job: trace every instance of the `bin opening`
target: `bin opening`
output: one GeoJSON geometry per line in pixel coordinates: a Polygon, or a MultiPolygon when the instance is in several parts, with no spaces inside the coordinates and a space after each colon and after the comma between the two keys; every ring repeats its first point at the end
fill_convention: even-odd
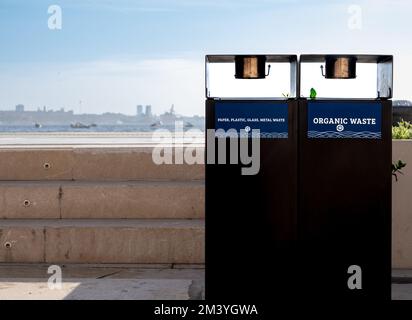
{"type": "Polygon", "coordinates": [[[266,56],[262,55],[240,55],[235,57],[235,79],[263,79],[270,73],[266,74],[266,56]]]}
{"type": "Polygon", "coordinates": [[[323,74],[323,65],[322,68],[322,73],[326,79],[352,79],[356,78],[356,66],[357,58],[354,56],[325,56],[325,74],[323,74]]]}

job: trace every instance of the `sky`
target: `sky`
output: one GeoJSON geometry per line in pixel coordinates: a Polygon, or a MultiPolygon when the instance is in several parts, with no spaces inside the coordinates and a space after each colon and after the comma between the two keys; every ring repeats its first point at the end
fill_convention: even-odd
{"type": "Polygon", "coordinates": [[[412,0],[358,0],[344,1],[324,0],[308,1],[286,0],[71,0],[0,0],[0,110],[8,110],[21,103],[31,110],[44,107],[86,113],[120,112],[126,114],[135,114],[137,104],[152,104],[153,112],[158,114],[168,110],[173,103],[177,112],[184,115],[204,115],[204,54],[269,53],[276,54],[333,53],[394,54],[394,99],[412,99],[409,74],[412,70],[412,29],[409,22],[412,12],[412,0]],[[50,29],[48,7],[57,4],[62,10],[61,29],[50,29]]]}

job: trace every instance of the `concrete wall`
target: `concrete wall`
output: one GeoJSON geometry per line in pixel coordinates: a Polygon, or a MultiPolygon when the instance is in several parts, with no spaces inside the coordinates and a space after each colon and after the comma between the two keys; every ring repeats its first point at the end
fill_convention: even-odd
{"type": "MultiPolygon", "coordinates": [[[[69,150],[36,150],[28,151],[23,149],[17,152],[12,150],[0,150],[0,154],[2,161],[0,168],[0,180],[14,181],[15,187],[20,190],[21,199],[17,199],[17,194],[10,195],[8,182],[3,181],[3,188],[0,183],[0,210],[0,218],[20,218],[19,214],[30,219],[42,217],[51,219],[56,217],[48,214],[45,210],[59,212],[59,207],[56,199],[44,197],[48,190],[53,190],[56,195],[59,189],[52,184],[44,184],[43,189],[38,186],[30,188],[34,184],[33,180],[51,180],[70,180],[70,186],[73,190],[67,188],[67,197],[76,190],[77,184],[71,180],[101,180],[108,178],[119,180],[175,180],[199,180],[200,185],[203,177],[203,166],[180,166],[155,166],[151,159],[151,153],[140,150],[138,155],[133,155],[133,151],[125,150],[126,156],[119,157],[119,151],[105,152],[91,151],[87,162],[83,160],[87,154],[86,150],[77,151],[69,150]],[[26,208],[21,206],[23,199],[30,199],[34,205],[26,208]],[[43,167],[46,162],[52,164],[48,170],[43,167]],[[17,180],[21,180],[25,187],[19,186],[17,180]],[[76,167],[81,168],[81,172],[74,172],[76,167]],[[11,212],[17,216],[10,217],[11,212]],[[134,160],[126,163],[126,159],[134,160]],[[107,171],[107,166],[112,169],[107,171]],[[28,185],[27,180],[31,181],[28,185]]],[[[412,268],[412,140],[393,140],[393,161],[401,160],[408,163],[396,183],[393,177],[392,203],[392,264],[394,268],[412,268]]],[[[112,213],[131,212],[124,203],[121,209],[114,203],[109,208],[105,216],[100,216],[103,210],[92,210],[100,215],[94,218],[130,218],[123,215],[113,217],[112,213]]],[[[74,208],[66,218],[91,218],[90,216],[74,216],[75,211],[84,215],[90,211],[81,211],[74,208]]],[[[149,212],[151,218],[157,218],[164,211],[149,212]]],[[[203,212],[190,210],[186,214],[195,214],[195,219],[199,213],[203,218],[203,212]]],[[[140,192],[139,184],[143,182],[137,182],[131,192],[140,192]]],[[[160,216],[164,218],[175,218],[174,213],[169,210],[167,216],[160,216]]],[[[166,188],[164,195],[168,197],[172,195],[172,191],[166,188]]],[[[158,206],[149,206],[152,211],[162,207],[160,202],[158,206]]],[[[95,197],[95,202],[101,205],[102,198],[95,197]]],[[[204,201],[193,194],[193,201],[204,201]]],[[[187,202],[188,208],[197,207],[191,202],[187,202]]],[[[133,218],[141,218],[141,213],[137,212],[133,218]]],[[[130,182],[126,185],[130,190],[130,182]]],[[[114,202],[109,196],[108,200],[114,202]]]]}
{"type": "Polygon", "coordinates": [[[184,164],[156,165],[152,157],[153,148],[148,143],[141,146],[77,146],[28,148],[11,146],[2,148],[0,142],[0,263],[83,263],[154,264],[163,263],[186,264],[204,264],[205,225],[204,220],[204,166],[184,164]]]}
{"type": "Polygon", "coordinates": [[[405,175],[398,175],[398,182],[393,177],[392,202],[392,264],[393,268],[412,268],[412,140],[393,140],[393,161],[401,160],[407,163],[407,166],[402,170],[405,175]]]}

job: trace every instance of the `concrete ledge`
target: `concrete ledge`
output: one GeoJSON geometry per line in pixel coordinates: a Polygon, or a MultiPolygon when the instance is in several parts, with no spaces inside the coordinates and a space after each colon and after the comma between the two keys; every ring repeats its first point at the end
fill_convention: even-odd
{"type": "Polygon", "coordinates": [[[18,223],[14,225],[4,226],[0,220],[0,262],[13,262],[17,261],[26,262],[41,262],[45,260],[45,229],[40,225],[29,226],[26,224],[22,224],[18,223]]]}
{"type": "Polygon", "coordinates": [[[42,149],[6,148],[0,149],[0,180],[6,181],[55,180],[104,181],[156,180],[187,181],[204,179],[204,165],[172,164],[156,165],[152,159],[152,147],[118,148],[114,147],[86,148],[74,148],[48,149],[42,149]]]}
{"type": "Polygon", "coordinates": [[[1,148],[51,148],[55,149],[71,147],[88,147],[129,147],[152,146],[159,142],[170,144],[177,141],[187,144],[194,144],[203,145],[205,140],[204,132],[186,132],[183,138],[179,133],[178,137],[171,132],[171,136],[165,136],[164,133],[155,131],[147,132],[83,132],[0,132],[0,144],[1,148]]]}
{"type": "Polygon", "coordinates": [[[152,159],[152,148],[140,148],[138,149],[81,149],[75,150],[75,156],[76,162],[73,171],[73,179],[76,180],[155,180],[200,180],[204,179],[204,165],[170,164],[156,165],[152,159]]]}
{"type": "Polygon", "coordinates": [[[24,183],[0,182],[0,219],[27,218],[25,219],[38,218],[51,219],[60,217],[59,184],[41,183],[34,183],[30,182],[24,183]]]}
{"type": "Polygon", "coordinates": [[[147,219],[193,219],[204,218],[204,185],[203,181],[148,182],[144,181],[124,182],[74,182],[66,181],[54,182],[50,181],[40,182],[0,182],[0,219],[71,219],[75,218],[90,219],[97,219],[108,218],[121,219],[125,218],[132,219],[142,218],[147,219]]]}
{"type": "Polygon", "coordinates": [[[195,219],[204,218],[204,207],[205,203],[204,182],[120,182],[118,183],[82,183],[66,184],[62,186],[62,200],[61,217],[65,219],[82,218],[100,219],[101,218],[135,218],[156,219],[160,218],[167,219],[195,219]]]}
{"type": "Polygon", "coordinates": [[[10,181],[17,180],[72,180],[73,175],[72,172],[74,165],[74,161],[73,152],[69,149],[52,150],[12,149],[0,149],[0,157],[1,161],[0,166],[0,180],[6,180],[10,181]]]}
{"type": "Polygon", "coordinates": [[[0,220],[0,262],[36,262],[59,263],[186,263],[191,264],[204,263],[204,220],[82,220],[0,220]],[[12,246],[6,247],[7,242],[12,246]]]}

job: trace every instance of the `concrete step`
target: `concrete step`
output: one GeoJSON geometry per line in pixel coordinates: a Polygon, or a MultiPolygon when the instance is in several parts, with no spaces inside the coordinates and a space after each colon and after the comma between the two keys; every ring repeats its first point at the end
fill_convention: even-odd
{"type": "MultiPolygon", "coordinates": [[[[107,279],[190,279],[197,280],[204,279],[205,268],[205,264],[61,264],[62,274],[63,279],[76,279],[80,278],[107,279]]],[[[11,279],[40,279],[47,282],[50,275],[48,271],[50,264],[44,263],[0,263],[0,281],[11,279]]]]}
{"type": "Polygon", "coordinates": [[[114,220],[63,220],[53,219],[51,220],[0,220],[0,262],[13,263],[149,263],[186,263],[193,264],[204,263],[204,220],[199,219],[195,220],[114,220]]]}
{"type": "Polygon", "coordinates": [[[166,164],[158,165],[153,162],[152,155],[153,147],[145,147],[128,148],[110,147],[89,148],[87,147],[55,148],[0,148],[0,180],[6,181],[25,180],[62,180],[93,181],[114,181],[121,180],[125,181],[136,180],[174,180],[187,181],[204,179],[204,166],[199,164],[190,165],[186,164],[166,164]]]}
{"type": "Polygon", "coordinates": [[[72,182],[68,181],[50,182],[22,182],[0,182],[0,219],[75,219],[79,218],[86,219],[103,219],[107,218],[122,219],[126,218],[131,219],[195,219],[204,218],[204,181],[172,182],[148,182],[144,181],[124,182],[72,182]]]}

